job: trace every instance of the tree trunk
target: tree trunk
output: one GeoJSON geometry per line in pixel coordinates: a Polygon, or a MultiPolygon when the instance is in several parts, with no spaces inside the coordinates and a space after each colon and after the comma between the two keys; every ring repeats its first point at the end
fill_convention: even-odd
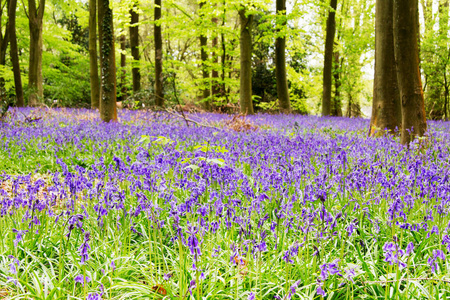
{"type": "MultiPolygon", "coordinates": [[[[226,44],[225,35],[222,29],[221,38],[222,53],[221,60],[221,66],[222,68],[221,73],[222,71],[221,76],[222,81],[220,89],[222,97],[226,98],[227,104],[228,102],[228,95],[226,89],[225,79],[226,75],[227,57],[226,44]]],[[[221,26],[224,27],[226,22],[226,1],[224,0],[222,4],[223,5],[222,22],[221,26]]]]}
{"type": "MultiPolygon", "coordinates": [[[[210,80],[207,63],[208,59],[207,46],[207,38],[205,29],[201,29],[200,38],[201,63],[202,75],[202,85],[201,83],[202,91],[202,99],[204,107],[207,111],[211,109],[210,98],[209,100],[210,94],[210,80]]],[[[199,4],[199,13],[202,23],[204,18],[203,8],[205,4],[205,1],[201,1],[199,4]]]]}
{"type": "Polygon", "coordinates": [[[132,67],[132,75],[133,89],[133,93],[137,93],[140,89],[140,82],[141,78],[139,64],[140,57],[139,50],[139,28],[138,24],[139,20],[138,5],[138,1],[135,1],[134,4],[133,9],[130,10],[131,19],[130,28],[130,41],[131,53],[133,58],[132,67]]]}
{"type": "Polygon", "coordinates": [[[326,29],[326,35],[324,57],[323,82],[322,110],[322,116],[326,116],[330,115],[331,111],[331,103],[332,81],[333,50],[334,40],[336,28],[335,16],[335,12],[337,7],[337,0],[330,0],[330,9],[327,20],[326,29]]]}
{"type": "Polygon", "coordinates": [[[253,16],[251,15],[246,15],[246,9],[242,6],[239,11],[240,21],[240,109],[241,113],[246,114],[254,114],[252,99],[252,76],[251,65],[252,43],[252,36],[251,36],[253,16]]]}
{"type": "Polygon", "coordinates": [[[123,101],[126,100],[127,96],[126,75],[126,37],[123,33],[120,37],[120,46],[121,50],[120,61],[120,96],[119,101],[123,101]]]}
{"type": "Polygon", "coordinates": [[[40,0],[37,8],[35,0],[28,0],[30,40],[29,72],[28,76],[29,82],[28,87],[30,91],[29,105],[34,106],[38,105],[43,96],[42,64],[43,38],[42,39],[43,21],[43,17],[45,5],[45,0],[40,0]]]}
{"type": "MultiPolygon", "coordinates": [[[[4,35],[0,30],[0,64],[4,66],[6,65],[6,57],[7,49],[10,37],[9,30],[10,32],[9,25],[9,20],[7,20],[5,26],[5,31],[4,35]]],[[[4,78],[0,78],[0,100],[6,101],[7,100],[5,86],[5,82],[4,78]]],[[[0,15],[0,25],[3,15],[3,8],[1,8],[0,15]]],[[[8,15],[8,10],[7,13],[8,15]]]]}
{"type": "Polygon", "coordinates": [[[397,68],[397,76],[400,94],[402,109],[402,121],[401,144],[407,144],[417,136],[423,136],[427,129],[422,86],[419,65],[418,45],[417,34],[417,15],[418,4],[417,0],[394,0],[394,34],[395,56],[397,68]]]}
{"type": "Polygon", "coordinates": [[[105,122],[117,121],[116,92],[116,77],[115,54],[113,23],[113,16],[109,0],[98,0],[98,12],[99,32],[100,48],[101,82],[100,118],[105,122]]]}
{"type": "MultiPolygon", "coordinates": [[[[441,41],[446,43],[440,47],[443,47],[445,52],[449,53],[448,45],[449,15],[449,0],[439,0],[439,7],[438,11],[439,17],[439,37],[441,41]]],[[[448,95],[449,85],[446,74],[447,70],[447,60],[443,60],[438,63],[441,65],[440,68],[442,71],[444,82],[444,120],[448,122],[448,95]]]]}
{"type": "Polygon", "coordinates": [[[162,66],[163,68],[162,61],[162,39],[161,24],[159,23],[161,18],[161,0],[155,0],[154,3],[155,4],[154,11],[154,19],[155,23],[154,28],[155,52],[155,102],[156,106],[164,107],[163,86],[163,71],[162,66]]]}
{"type": "Polygon", "coordinates": [[[10,43],[10,53],[13,70],[15,87],[16,97],[16,106],[20,107],[24,107],[24,102],[23,89],[21,77],[20,65],[19,60],[17,40],[16,31],[16,14],[17,0],[9,0],[8,3],[9,7],[8,8],[9,21],[10,43]]]}
{"type": "Polygon", "coordinates": [[[444,120],[447,121],[448,121],[448,104],[449,90],[449,86],[446,73],[445,72],[443,73],[444,79],[444,120]]]}
{"type": "Polygon", "coordinates": [[[378,0],[376,4],[375,33],[375,68],[373,92],[373,98],[372,115],[370,124],[369,135],[372,136],[379,130],[388,130],[392,135],[396,128],[401,129],[401,109],[400,96],[398,87],[395,63],[393,22],[393,0],[386,0],[382,1],[378,0]]]}
{"type": "MultiPolygon", "coordinates": [[[[278,31],[278,35],[275,42],[275,54],[277,93],[280,108],[280,112],[287,114],[291,112],[290,101],[289,97],[288,84],[286,74],[286,60],[285,55],[286,41],[285,36],[279,36],[280,34],[278,31]]],[[[286,27],[286,0],[276,0],[276,6],[277,18],[281,18],[281,22],[277,22],[277,27],[284,28],[286,27]]]]}
{"type": "Polygon", "coordinates": [[[90,69],[90,76],[91,98],[91,109],[99,108],[100,98],[100,90],[98,68],[98,64],[97,41],[97,0],[89,0],[89,47],[90,69]]]}
{"type": "Polygon", "coordinates": [[[213,48],[212,58],[213,66],[211,74],[211,89],[212,101],[210,102],[213,102],[216,97],[220,96],[221,90],[221,85],[219,81],[219,68],[218,70],[219,57],[216,51],[218,50],[219,44],[217,32],[218,24],[218,18],[214,17],[212,21],[215,25],[215,29],[214,36],[212,40],[212,50],[213,48]]]}
{"type": "Polygon", "coordinates": [[[340,77],[340,56],[339,51],[335,51],[333,55],[334,60],[333,67],[333,72],[335,90],[333,102],[332,113],[333,116],[342,116],[342,105],[340,89],[341,84],[340,77]]]}

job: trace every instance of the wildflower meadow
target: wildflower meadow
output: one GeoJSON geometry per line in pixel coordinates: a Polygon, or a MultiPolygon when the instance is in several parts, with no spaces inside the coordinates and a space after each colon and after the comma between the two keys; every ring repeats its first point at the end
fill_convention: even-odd
{"type": "Polygon", "coordinates": [[[450,219],[449,215],[450,195],[450,122],[429,122],[428,136],[403,147],[395,135],[368,136],[369,120],[293,115],[258,115],[234,118],[219,114],[188,114],[185,119],[166,113],[124,110],[119,112],[119,122],[102,123],[96,112],[88,110],[27,108],[14,110],[0,125],[0,299],[245,299],[444,299],[450,297],[450,219]]]}

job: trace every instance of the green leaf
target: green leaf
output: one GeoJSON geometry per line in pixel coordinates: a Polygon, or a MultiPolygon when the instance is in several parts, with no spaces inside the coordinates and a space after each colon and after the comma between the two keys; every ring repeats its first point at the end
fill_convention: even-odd
{"type": "Polygon", "coordinates": [[[190,164],[192,165],[189,165],[183,169],[188,169],[189,168],[193,170],[194,171],[200,169],[200,167],[196,165],[190,164]]]}

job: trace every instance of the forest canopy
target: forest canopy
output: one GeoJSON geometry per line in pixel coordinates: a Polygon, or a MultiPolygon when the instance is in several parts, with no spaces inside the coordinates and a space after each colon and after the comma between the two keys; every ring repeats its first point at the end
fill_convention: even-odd
{"type": "MultiPolygon", "coordinates": [[[[102,23],[99,18],[105,5],[111,9],[114,69],[116,90],[111,92],[124,107],[133,109],[150,107],[164,103],[168,106],[180,105],[224,112],[237,111],[244,92],[256,111],[273,112],[281,111],[305,114],[323,114],[323,99],[330,101],[330,115],[353,117],[370,117],[373,94],[373,82],[375,50],[375,1],[352,0],[344,1],[307,0],[297,1],[270,1],[266,0],[238,1],[209,0],[195,1],[149,1],[139,0],[87,1],[33,0],[25,1],[3,0],[1,8],[1,40],[0,67],[2,104],[20,102],[14,89],[13,58],[10,41],[12,4],[15,8],[15,25],[18,61],[23,83],[24,105],[43,104],[50,107],[98,107],[96,100],[101,96],[101,31],[102,23]],[[243,39],[250,42],[249,72],[242,68],[242,17],[252,21],[249,35],[243,39]],[[277,54],[282,56],[287,89],[278,89],[277,77],[277,54]],[[326,54],[327,29],[332,15],[334,20],[334,37],[328,39],[332,46],[324,65],[326,54]],[[246,88],[240,88],[242,77],[250,77],[246,88]],[[91,81],[93,76],[100,80],[96,83],[91,81]],[[282,103],[288,99],[289,109],[282,103]],[[39,48],[42,58],[39,62],[39,48]]],[[[421,0],[418,6],[420,32],[419,45],[421,75],[425,99],[426,114],[429,119],[448,119],[448,1],[421,0]]]]}

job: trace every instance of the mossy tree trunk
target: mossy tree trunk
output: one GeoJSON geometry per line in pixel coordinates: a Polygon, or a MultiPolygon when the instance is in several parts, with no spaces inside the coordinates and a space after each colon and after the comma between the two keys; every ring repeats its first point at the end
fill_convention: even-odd
{"type": "Polygon", "coordinates": [[[10,55],[13,68],[14,79],[16,96],[16,106],[20,107],[24,106],[24,98],[19,59],[18,50],[16,31],[16,14],[17,0],[9,0],[8,3],[9,27],[10,39],[10,55]]]}
{"type": "MultiPolygon", "coordinates": [[[[286,40],[285,36],[277,36],[275,44],[276,70],[277,94],[281,113],[290,113],[291,111],[287,79],[286,74],[286,60],[285,56],[286,40]]],[[[286,28],[286,0],[276,0],[276,6],[277,18],[281,18],[281,22],[277,25],[286,28]]]]}
{"type": "Polygon", "coordinates": [[[239,11],[240,21],[240,109],[241,113],[246,114],[254,114],[252,99],[252,73],[251,66],[252,44],[252,36],[251,36],[253,16],[247,14],[245,7],[241,6],[239,11]]]}
{"type": "Polygon", "coordinates": [[[43,18],[45,6],[45,0],[39,0],[39,6],[37,6],[35,0],[28,0],[28,12],[30,36],[29,70],[28,78],[29,80],[28,87],[30,91],[29,101],[29,105],[34,106],[38,105],[43,97],[43,88],[42,65],[43,37],[42,38],[43,26],[43,18]]]}
{"type": "MultiPolygon", "coordinates": [[[[3,34],[0,30],[0,64],[4,66],[6,65],[6,55],[10,37],[9,19],[7,19],[5,26],[5,30],[3,34]]],[[[5,82],[4,78],[0,78],[0,100],[7,101],[7,97],[5,87],[5,82]]],[[[3,12],[4,7],[2,7],[0,13],[0,25],[3,18],[3,12]]],[[[6,15],[8,15],[8,11],[6,11],[6,15]]],[[[8,3],[10,1],[9,0],[6,2],[8,3]]]]}
{"type": "Polygon", "coordinates": [[[98,68],[97,37],[97,0],[89,0],[89,48],[90,70],[90,76],[91,98],[91,109],[99,108],[100,98],[100,89],[98,68]]]}
{"type": "MultiPolygon", "coordinates": [[[[208,46],[207,44],[208,40],[206,33],[206,30],[203,25],[200,25],[200,53],[201,59],[202,79],[201,89],[202,87],[202,99],[203,105],[206,110],[211,110],[210,95],[210,75],[208,69],[208,54],[207,50],[208,46]]],[[[203,11],[205,3],[205,1],[200,1],[199,6],[199,10],[200,22],[204,22],[204,15],[203,11]]]]}
{"type": "Polygon", "coordinates": [[[160,21],[161,19],[161,0],[155,0],[154,3],[154,22],[155,20],[154,29],[155,53],[155,102],[156,106],[162,107],[164,106],[163,85],[163,72],[162,53],[163,55],[162,48],[162,34],[160,21]]]}
{"type": "Polygon", "coordinates": [[[109,0],[98,0],[98,17],[99,27],[100,53],[101,81],[100,117],[104,122],[117,121],[116,92],[116,77],[115,52],[113,22],[113,15],[109,0]]]}
{"type": "Polygon", "coordinates": [[[120,94],[119,101],[123,101],[126,100],[128,93],[126,79],[126,37],[123,33],[120,37],[120,47],[121,51],[120,56],[120,94]]]}
{"type": "Polygon", "coordinates": [[[217,52],[219,45],[219,41],[217,32],[219,19],[217,17],[213,17],[212,19],[212,23],[213,23],[215,27],[214,34],[212,40],[212,47],[213,51],[212,56],[212,60],[213,66],[211,74],[211,102],[213,102],[215,98],[219,97],[221,93],[221,85],[219,81],[219,56],[217,52]]]}
{"type": "Polygon", "coordinates": [[[135,0],[133,7],[130,11],[131,18],[130,29],[130,41],[131,53],[133,58],[132,67],[132,73],[133,93],[137,93],[140,89],[141,85],[140,80],[141,82],[141,77],[139,65],[140,56],[139,49],[139,25],[138,27],[139,19],[139,11],[138,13],[139,2],[135,0]]]}

